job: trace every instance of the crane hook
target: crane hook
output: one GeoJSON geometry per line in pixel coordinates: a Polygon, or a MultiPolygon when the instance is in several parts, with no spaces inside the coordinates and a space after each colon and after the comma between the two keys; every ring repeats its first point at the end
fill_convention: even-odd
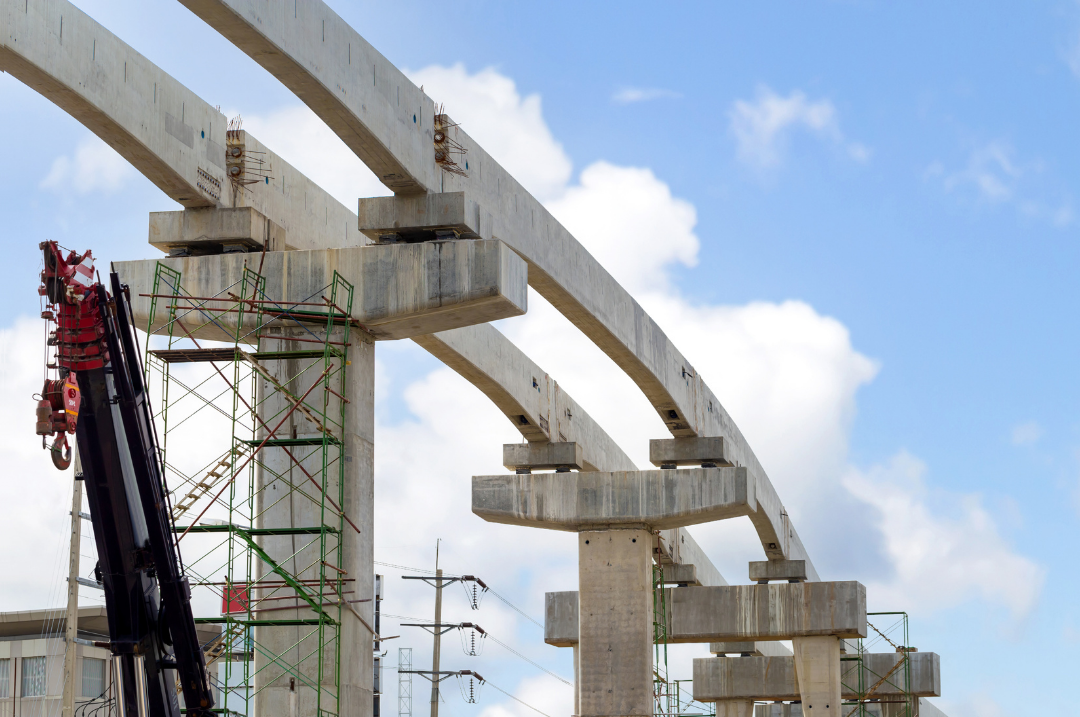
{"type": "Polygon", "coordinates": [[[72,455],[71,448],[67,441],[66,434],[60,432],[50,449],[51,458],[54,465],[57,469],[62,471],[67,469],[71,463],[72,455]]]}

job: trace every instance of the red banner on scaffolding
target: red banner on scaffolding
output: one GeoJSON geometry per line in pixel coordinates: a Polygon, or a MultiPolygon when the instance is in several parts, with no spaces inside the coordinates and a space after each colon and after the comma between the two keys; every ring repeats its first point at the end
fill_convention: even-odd
{"type": "Polygon", "coordinates": [[[222,615],[227,615],[239,613],[247,613],[249,604],[249,593],[247,585],[227,585],[222,600],[222,615]]]}

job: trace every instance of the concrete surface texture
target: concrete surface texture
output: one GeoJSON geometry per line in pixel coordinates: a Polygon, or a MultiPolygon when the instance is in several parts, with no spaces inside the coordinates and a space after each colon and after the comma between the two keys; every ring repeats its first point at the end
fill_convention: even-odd
{"type": "MultiPolygon", "coordinates": [[[[866,632],[865,589],[860,583],[852,582],[790,583],[709,587],[666,588],[664,597],[667,608],[668,638],[671,643],[753,642],[783,640],[799,636],[821,636],[864,637],[866,632]]],[[[575,610],[579,597],[572,591],[545,594],[545,642],[558,646],[573,646],[578,638],[580,608],[575,610]]],[[[839,645],[836,660],[839,665],[839,645]]]]}
{"type": "Polygon", "coordinates": [[[785,561],[752,561],[749,565],[749,577],[752,582],[766,582],[774,580],[805,581],[808,577],[805,560],[787,560],[785,561]]]}
{"type": "Polygon", "coordinates": [[[571,469],[581,470],[585,464],[581,448],[575,442],[550,442],[542,444],[503,444],[503,465],[510,470],[560,470],[567,472],[571,469]]]}
{"type": "Polygon", "coordinates": [[[789,639],[797,636],[808,637],[815,636],[866,637],[866,588],[857,581],[844,582],[788,583],[718,587],[668,588],[666,602],[670,611],[668,622],[672,642],[710,642],[789,639]]]}
{"type": "MultiPolygon", "coordinates": [[[[579,638],[579,596],[577,591],[565,591],[545,593],[545,643],[559,647],[577,647],[579,638]]],[[[779,642],[771,641],[735,641],[710,643],[710,652],[749,653],[753,655],[759,655],[791,658],[792,652],[779,642]]]]}
{"type": "Polygon", "coordinates": [[[497,475],[473,477],[473,512],[491,522],[573,531],[615,525],[639,525],[662,530],[750,514],[756,508],[754,488],[745,468],[709,468],[703,469],[497,475]]]}
{"type": "MultiPolygon", "coordinates": [[[[870,717],[901,717],[912,714],[908,704],[900,703],[878,702],[868,702],[862,706],[870,717]]],[[[754,717],[803,717],[802,704],[797,703],[791,704],[760,704],[755,706],[754,717]]],[[[945,717],[944,713],[928,700],[924,698],[917,698],[918,717],[945,717]]]]}
{"type": "Polygon", "coordinates": [[[579,533],[579,570],[581,635],[578,650],[578,695],[581,715],[653,715],[653,608],[651,534],[646,530],[625,530],[588,531],[579,533]]]}
{"type": "MultiPolygon", "coordinates": [[[[284,302],[320,302],[336,271],[355,287],[351,317],[376,339],[396,339],[524,314],[526,307],[525,268],[523,262],[497,241],[489,242],[444,242],[329,250],[268,252],[264,255],[240,253],[115,263],[121,280],[132,287],[132,302],[137,325],[145,326],[149,316],[154,273],[159,262],[181,272],[186,293],[202,299],[227,295],[241,281],[245,267],[266,276],[266,298],[284,302]]],[[[235,325],[235,313],[218,317],[203,331],[207,338],[230,341],[226,328],[235,325]]],[[[190,323],[201,325],[209,321],[209,314],[193,310],[190,323]]],[[[169,315],[164,311],[154,317],[154,330],[165,324],[169,315]]]]}
{"type": "MultiPolygon", "coordinates": [[[[342,542],[342,565],[356,595],[372,595],[374,588],[373,526],[374,522],[374,343],[353,333],[345,378],[345,459],[347,464],[342,509],[359,531],[348,527],[336,536],[342,542]]],[[[291,708],[289,674],[276,657],[297,667],[307,684],[319,684],[319,661],[311,656],[317,648],[318,633],[309,626],[264,626],[255,628],[259,650],[254,651],[255,700],[252,713],[272,717],[290,717],[315,714],[314,690],[296,690],[297,708],[291,708]]],[[[320,469],[321,447],[296,446],[289,449],[297,463],[281,448],[264,449],[256,473],[256,528],[319,526],[321,501],[291,488],[307,482],[300,466],[314,474],[320,469]]],[[[373,653],[371,649],[373,606],[369,601],[352,604],[352,610],[345,610],[340,627],[340,706],[342,715],[370,715],[372,708],[373,653]]],[[[295,577],[319,580],[320,547],[306,535],[274,535],[256,538],[261,548],[295,577]]],[[[296,395],[302,395],[311,381],[310,375],[297,379],[301,360],[260,360],[263,369],[296,395]]],[[[263,422],[273,425],[292,407],[290,400],[260,375],[258,391],[266,398],[258,405],[263,422]]],[[[264,340],[263,347],[268,352],[305,350],[311,345],[290,339],[305,338],[303,328],[269,328],[267,332],[282,337],[264,340]]],[[[279,435],[319,436],[319,427],[302,412],[294,410],[279,435]]],[[[295,610],[277,610],[275,619],[310,619],[314,612],[297,598],[295,610]]],[[[332,694],[334,677],[332,661],[322,666],[324,685],[332,694]]],[[[256,561],[259,581],[275,578],[266,562],[256,561]]],[[[327,494],[337,495],[338,485],[332,472],[327,475],[327,494]]],[[[336,397],[327,393],[328,412],[332,414],[342,408],[336,397]]],[[[255,599],[282,594],[278,588],[255,590],[255,599]]],[[[266,438],[265,427],[256,436],[266,438]]],[[[274,606],[290,606],[287,601],[274,606]]]]}
{"type": "MultiPolygon", "coordinates": [[[[375,556],[373,546],[375,460],[375,342],[352,339],[346,381],[345,455],[348,465],[342,509],[359,530],[347,529],[336,534],[342,546],[342,568],[353,582],[348,587],[358,595],[371,595],[375,588],[375,556]]],[[[318,646],[318,634],[308,626],[258,626],[255,637],[261,649],[255,651],[255,701],[253,714],[283,717],[315,714],[314,690],[297,690],[297,713],[291,706],[288,672],[274,655],[279,655],[286,664],[296,664],[307,684],[319,685],[320,663],[310,656],[318,646]]],[[[291,486],[305,484],[306,476],[282,448],[269,448],[262,454],[256,474],[256,528],[320,526],[320,501],[300,498],[291,486]]],[[[374,623],[372,602],[354,604],[353,608],[361,619],[347,609],[340,625],[340,705],[342,714],[369,715],[372,708],[373,651],[367,648],[373,638],[368,626],[374,623]]],[[[319,580],[321,547],[307,536],[260,536],[257,543],[280,565],[300,579],[319,580]]],[[[300,363],[296,360],[259,361],[268,374],[300,396],[306,389],[311,377],[296,379],[300,363]]],[[[260,416],[271,425],[293,405],[265,378],[260,377],[259,393],[267,397],[259,405],[260,416]]],[[[282,337],[263,341],[266,351],[296,351],[311,347],[290,338],[303,338],[303,328],[269,328],[268,332],[282,337]]],[[[319,427],[300,411],[294,411],[280,431],[284,435],[318,435],[319,427]]],[[[318,471],[322,448],[297,446],[288,449],[309,472],[318,471]]],[[[297,598],[297,609],[277,611],[275,619],[312,619],[313,611],[297,598]]],[[[267,563],[255,562],[259,581],[274,578],[267,563]]],[[[333,692],[334,672],[322,665],[325,688],[333,692]]],[[[327,495],[337,495],[338,484],[331,473],[327,475],[327,495]]],[[[279,589],[256,590],[255,599],[281,593],[279,589]]],[[[328,412],[340,411],[340,404],[328,406],[328,412]]],[[[325,395],[327,402],[340,401],[332,394],[325,395]]],[[[267,437],[265,428],[256,437],[267,437]]]]}
{"type": "Polygon", "coordinates": [[[724,439],[720,437],[686,437],[670,439],[652,439],[649,444],[649,461],[657,467],[668,467],[709,464],[716,465],[733,465],[724,455],[724,439]]]}
{"type": "MultiPolygon", "coordinates": [[[[759,701],[796,701],[801,699],[796,673],[796,664],[793,657],[755,657],[704,658],[694,659],[694,699],[707,702],[737,699],[747,699],[759,701]]],[[[910,692],[921,697],[941,696],[940,657],[934,653],[911,653],[907,670],[897,664],[901,659],[900,653],[866,653],[860,661],[849,655],[838,659],[843,700],[859,697],[860,684],[867,691],[884,677],[889,676],[872,692],[877,697],[895,696],[903,693],[910,678],[910,692]]]]}

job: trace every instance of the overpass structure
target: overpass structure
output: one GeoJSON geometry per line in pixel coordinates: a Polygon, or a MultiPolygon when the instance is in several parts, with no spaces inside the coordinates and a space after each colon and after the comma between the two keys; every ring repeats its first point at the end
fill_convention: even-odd
{"type": "MultiPolygon", "coordinates": [[[[708,385],[648,314],[553,216],[421,90],[320,0],[292,3],[261,0],[179,0],[304,100],[394,194],[360,199],[355,213],[67,0],[0,0],[0,69],[31,86],[104,140],[184,209],[150,214],[148,241],[169,257],[118,265],[147,331],[170,337],[164,362],[251,366],[254,460],[228,448],[224,465],[234,476],[250,463],[252,495],[267,496],[298,472],[315,482],[323,496],[339,490],[331,515],[275,504],[249,512],[250,524],[223,527],[265,563],[253,579],[279,578],[290,586],[292,622],[337,626],[332,642],[248,615],[264,648],[255,706],[259,714],[287,714],[293,699],[304,714],[370,715],[372,701],[371,602],[350,606],[341,594],[335,619],[304,588],[338,570],[357,595],[373,592],[373,348],[381,340],[412,339],[480,389],[519,431],[525,443],[505,446],[504,462],[513,475],[473,477],[473,511],[487,521],[578,532],[580,592],[548,594],[548,642],[575,649],[575,713],[582,715],[651,715],[658,712],[654,657],[655,642],[704,642],[719,656],[695,671],[695,695],[717,704],[717,714],[742,715],[779,693],[714,687],[757,680],[749,660],[779,660],[794,681],[779,691],[815,714],[843,715],[846,639],[867,636],[865,589],[853,582],[822,583],[772,483],[745,438],[708,385]],[[526,311],[526,283],[541,294],[628,374],[656,410],[671,436],[651,442],[650,459],[658,470],[639,470],[607,433],[550,376],[487,322],[526,311]],[[775,585],[730,586],[686,529],[697,522],[746,517],[753,523],[767,561],[751,579],[775,585]],[[326,387],[341,423],[335,431],[311,411],[297,362],[320,349],[325,373],[340,376],[336,388],[326,387]],[[296,540],[281,531],[307,520],[335,538],[333,567],[299,567],[296,540]],[[315,646],[316,668],[288,662],[297,645],[315,646]],[[340,447],[340,461],[327,463],[311,435],[340,447]],[[306,307],[320,302],[318,339],[313,339],[306,307]],[[203,346],[206,341],[233,342],[228,355],[203,346]],[[333,288],[351,297],[346,307],[324,295],[333,288]],[[322,473],[310,466],[322,455],[322,473]]],[[[219,499],[205,490],[191,499],[192,514],[219,499]]],[[[865,691],[855,698],[859,710],[872,700],[865,691]]],[[[895,663],[912,667],[907,651],[895,663]]],[[[232,584],[217,587],[228,601],[232,584]]]]}

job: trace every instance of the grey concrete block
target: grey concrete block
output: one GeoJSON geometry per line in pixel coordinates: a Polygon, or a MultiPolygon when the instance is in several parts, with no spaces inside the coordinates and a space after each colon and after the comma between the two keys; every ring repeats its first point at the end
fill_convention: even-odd
{"type": "Polygon", "coordinates": [[[791,657],[793,653],[778,641],[729,641],[727,642],[714,642],[709,644],[709,651],[716,655],[737,655],[741,656],[747,653],[751,656],[774,657],[791,657]]]}
{"type": "Polygon", "coordinates": [[[768,561],[754,561],[749,564],[749,579],[754,582],[763,581],[793,580],[800,581],[807,581],[806,560],[770,560],[768,561]]]}
{"type": "Polygon", "coordinates": [[[866,637],[866,606],[865,587],[856,581],[819,583],[782,583],[720,587],[689,587],[668,590],[669,632],[672,642],[711,642],[769,640],[831,635],[842,637],[866,637]]]}
{"type": "MultiPolygon", "coordinates": [[[[801,700],[793,657],[718,657],[693,660],[694,699],[707,702],[738,699],[794,701],[801,700]]],[[[905,694],[906,678],[910,678],[910,693],[922,697],[941,696],[940,659],[936,653],[911,653],[907,675],[901,666],[879,685],[873,694],[883,698],[905,694]]],[[[893,669],[902,657],[896,653],[872,653],[864,655],[862,662],[850,659],[841,659],[841,696],[845,699],[858,698],[860,689],[866,690],[877,683],[893,669]]]]}
{"type": "MultiPolygon", "coordinates": [[[[927,699],[922,697],[916,698],[918,703],[918,713],[911,712],[909,705],[903,703],[873,702],[866,703],[864,707],[869,717],[905,717],[911,714],[916,714],[920,717],[945,717],[944,713],[927,699]]],[[[755,707],[754,717],[803,717],[802,704],[795,703],[793,704],[760,704],[755,707]]]]}
{"type": "Polygon", "coordinates": [[[723,437],[685,437],[681,438],[649,440],[650,462],[657,467],[669,465],[680,466],[699,466],[706,462],[720,466],[728,466],[733,464],[725,457],[723,437]]]}
{"type": "Polygon", "coordinates": [[[222,245],[241,245],[247,248],[272,251],[280,251],[286,249],[286,231],[252,207],[214,209],[208,208],[169,212],[151,212],[149,222],[149,243],[165,253],[181,248],[196,252],[221,253],[222,245]]]}
{"type": "Polygon", "coordinates": [[[743,468],[709,468],[699,469],[601,473],[596,472],[484,476],[473,477],[473,512],[488,521],[569,531],[612,526],[648,525],[654,529],[665,529],[745,515],[756,508],[753,485],[743,468]]]}
{"type": "MultiPolygon", "coordinates": [[[[737,650],[791,657],[781,644],[772,649],[762,643],[800,636],[836,635],[850,637],[864,637],[866,632],[865,589],[860,583],[849,582],[667,588],[664,597],[668,612],[669,641],[675,643],[736,643],[741,647],[757,644],[754,650],[737,650]]],[[[545,642],[559,646],[572,646],[578,641],[577,591],[546,593],[548,621],[545,626],[545,642]]]]}
{"type": "Polygon", "coordinates": [[[663,580],[664,584],[670,585],[697,586],[701,584],[698,580],[696,566],[692,564],[667,564],[661,566],[663,580]]]}
{"type": "Polygon", "coordinates": [[[575,647],[578,643],[578,631],[579,617],[578,612],[579,600],[578,591],[565,591],[545,593],[545,643],[559,647],[575,647]]]}
{"type": "Polygon", "coordinates": [[[508,470],[527,469],[545,470],[566,469],[582,469],[584,464],[582,448],[576,442],[553,442],[543,443],[503,444],[503,464],[508,470]]]}
{"type": "MultiPolygon", "coordinates": [[[[472,242],[442,242],[309,251],[267,252],[261,259],[267,297],[284,302],[319,300],[337,271],[355,287],[351,315],[374,339],[397,339],[525,314],[526,290],[526,265],[499,241],[472,242]]],[[[160,262],[182,273],[181,283],[188,295],[200,297],[225,296],[240,280],[246,264],[252,263],[248,254],[229,254],[165,259],[160,262]]],[[[131,286],[136,325],[144,328],[149,318],[150,299],[144,295],[152,290],[157,261],[116,262],[121,281],[131,286]]],[[[204,338],[230,341],[227,331],[235,322],[237,314],[226,314],[211,322],[195,313],[190,323],[201,328],[204,338]]],[[[154,318],[154,329],[165,324],[167,311],[160,311],[154,318]]]]}
{"type": "Polygon", "coordinates": [[[358,199],[358,226],[360,231],[374,242],[389,234],[394,234],[407,241],[432,239],[435,231],[446,230],[454,231],[460,238],[480,238],[479,208],[475,201],[467,199],[464,192],[443,192],[404,197],[379,197],[358,199]]]}

